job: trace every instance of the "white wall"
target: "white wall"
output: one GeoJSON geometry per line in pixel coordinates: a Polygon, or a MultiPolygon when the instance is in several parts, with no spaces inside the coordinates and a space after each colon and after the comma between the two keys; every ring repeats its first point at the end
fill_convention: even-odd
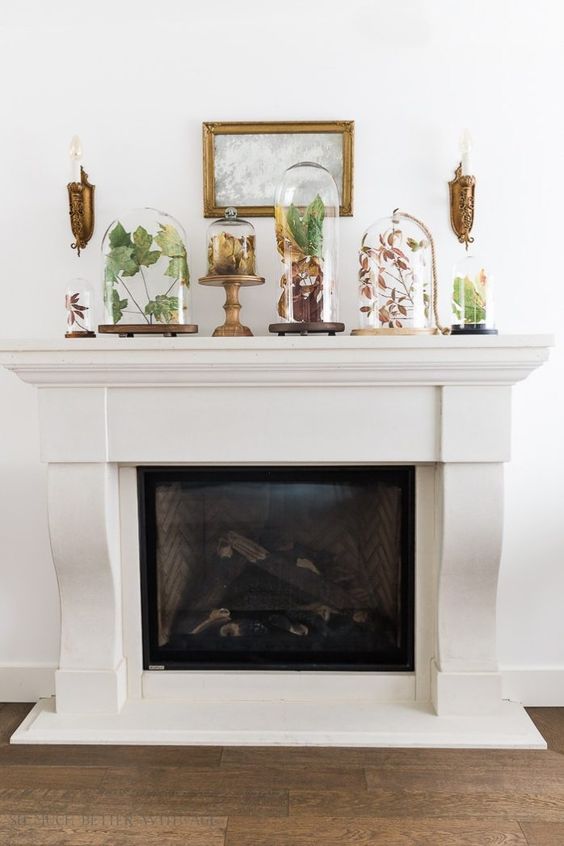
{"type": "MultiPolygon", "coordinates": [[[[7,337],[60,337],[64,330],[63,295],[67,280],[77,274],[99,279],[99,243],[106,225],[121,211],[144,204],[160,207],[179,217],[188,230],[193,279],[204,272],[206,221],[202,218],[201,123],[205,120],[260,119],[355,119],[355,216],[342,221],[341,292],[343,317],[352,327],[356,282],[356,251],[361,232],[371,221],[400,206],[424,218],[436,234],[444,287],[460,248],[448,226],[446,184],[457,161],[457,144],[462,127],[470,126],[475,140],[475,170],[478,178],[476,236],[479,251],[496,270],[498,325],[507,332],[557,330],[562,319],[563,282],[560,261],[564,120],[562,107],[564,10],[552,0],[458,0],[285,0],[284,4],[254,0],[94,2],[23,0],[0,4],[0,63],[2,127],[0,133],[0,335],[7,337]],[[83,140],[86,168],[97,187],[97,231],[80,260],[71,252],[65,184],[69,177],[67,147],[75,131],[83,140]]],[[[507,470],[507,527],[500,591],[499,659],[512,668],[553,668],[551,700],[564,702],[564,544],[563,353],[557,348],[550,363],[515,390],[514,460],[507,470]]],[[[4,371],[0,373],[0,456],[2,503],[0,510],[0,666],[55,663],[59,628],[57,590],[50,557],[45,510],[44,469],[38,462],[36,400],[32,389],[4,371]]],[[[269,284],[244,294],[246,319],[259,335],[273,316],[278,274],[271,220],[257,221],[259,262],[269,284]]],[[[221,293],[195,286],[193,307],[204,334],[220,320],[221,293]]],[[[539,699],[548,674],[538,672],[533,687],[539,699]]],[[[513,671],[510,684],[518,686],[520,674],[513,671]]]]}

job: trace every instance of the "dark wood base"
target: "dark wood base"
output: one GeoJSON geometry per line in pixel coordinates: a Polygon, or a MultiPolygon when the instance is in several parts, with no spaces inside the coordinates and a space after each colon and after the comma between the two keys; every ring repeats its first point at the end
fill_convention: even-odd
{"type": "Polygon", "coordinates": [[[303,322],[274,323],[269,325],[269,332],[283,336],[287,334],[297,334],[301,335],[316,334],[326,334],[333,336],[339,332],[343,332],[345,328],[344,323],[336,322],[323,322],[303,322]]]}
{"type": "Polygon", "coordinates": [[[65,333],[65,338],[73,339],[80,338],[96,338],[96,333],[92,331],[77,331],[75,332],[69,332],[65,333]]]}
{"type": "Polygon", "coordinates": [[[451,328],[451,335],[498,335],[498,329],[484,327],[479,324],[466,324],[465,326],[453,325],[451,328]]]}
{"type": "Polygon", "coordinates": [[[130,338],[136,335],[161,335],[167,337],[175,337],[179,335],[190,334],[196,334],[198,331],[198,324],[105,324],[99,325],[98,330],[100,334],[110,334],[130,338]]]}

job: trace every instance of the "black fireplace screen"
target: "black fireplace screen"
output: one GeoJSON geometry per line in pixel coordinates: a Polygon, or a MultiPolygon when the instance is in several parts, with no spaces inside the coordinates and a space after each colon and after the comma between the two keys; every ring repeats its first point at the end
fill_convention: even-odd
{"type": "Polygon", "coordinates": [[[414,467],[247,468],[138,468],[139,486],[144,668],[179,669],[320,669],[412,670],[414,609],[414,467]]]}

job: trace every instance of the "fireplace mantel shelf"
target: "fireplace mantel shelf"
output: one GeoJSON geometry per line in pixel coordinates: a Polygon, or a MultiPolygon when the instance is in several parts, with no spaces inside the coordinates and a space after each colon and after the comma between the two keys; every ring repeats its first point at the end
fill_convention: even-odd
{"type": "Polygon", "coordinates": [[[475,337],[409,336],[389,337],[332,337],[279,338],[275,337],[231,338],[107,338],[64,340],[17,340],[0,343],[0,364],[16,373],[24,381],[38,385],[155,385],[215,386],[318,385],[511,385],[525,378],[546,360],[554,339],[549,335],[519,335],[475,337]]]}

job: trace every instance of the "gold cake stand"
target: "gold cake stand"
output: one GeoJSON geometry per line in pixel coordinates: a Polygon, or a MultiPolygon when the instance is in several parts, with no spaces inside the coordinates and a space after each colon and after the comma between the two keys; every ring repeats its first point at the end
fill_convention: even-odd
{"type": "Polygon", "coordinates": [[[241,308],[239,300],[239,291],[241,287],[250,287],[264,284],[264,277],[249,275],[210,275],[199,278],[200,285],[215,287],[224,287],[226,298],[223,307],[225,311],[225,322],[213,331],[213,337],[226,337],[253,336],[252,330],[241,324],[239,317],[241,308]]]}

